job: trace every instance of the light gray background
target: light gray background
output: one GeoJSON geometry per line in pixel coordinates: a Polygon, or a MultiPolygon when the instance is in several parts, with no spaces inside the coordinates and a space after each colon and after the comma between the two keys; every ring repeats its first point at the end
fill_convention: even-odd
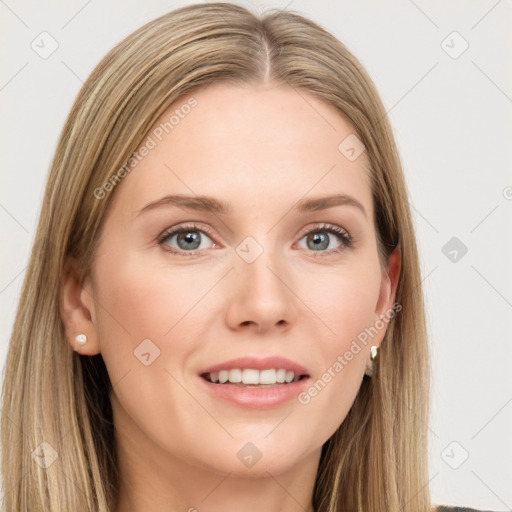
{"type": "MultiPolygon", "coordinates": [[[[511,0],[450,1],[351,2],[287,0],[271,2],[237,2],[258,11],[266,6],[293,9],[324,25],[351,49],[371,74],[387,108],[403,160],[420,250],[433,363],[430,433],[430,471],[433,502],[437,504],[457,504],[502,511],[512,509],[512,450],[511,321],[512,296],[511,275],[511,228],[512,190],[511,162],[512,120],[512,48],[510,35],[512,6],[511,0]],[[457,237],[469,250],[455,262],[441,250],[453,236],[457,237]],[[466,40],[469,48],[455,59],[466,40]]],[[[145,22],[188,2],[85,1],[49,2],[0,0],[1,65],[0,102],[2,131],[0,213],[2,236],[0,287],[0,360],[3,367],[15,310],[35,230],[48,167],[65,118],[81,84],[108,49],[145,22]],[[60,45],[53,54],[44,60],[30,46],[46,30],[60,45]]]]}

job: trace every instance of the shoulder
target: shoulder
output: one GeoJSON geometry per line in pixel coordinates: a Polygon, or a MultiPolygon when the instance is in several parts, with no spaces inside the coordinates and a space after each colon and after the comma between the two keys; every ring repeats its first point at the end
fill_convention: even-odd
{"type": "Polygon", "coordinates": [[[431,511],[433,512],[493,512],[491,511],[486,511],[474,509],[473,508],[454,506],[438,506],[431,511]]]}

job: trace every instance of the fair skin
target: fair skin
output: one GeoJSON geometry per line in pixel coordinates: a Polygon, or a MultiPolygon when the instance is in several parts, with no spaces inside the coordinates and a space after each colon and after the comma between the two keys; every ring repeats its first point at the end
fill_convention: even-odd
{"type": "MultiPolygon", "coordinates": [[[[290,87],[270,83],[244,86],[220,84],[193,93],[198,105],[116,186],[94,260],[92,275],[80,286],[71,272],[63,280],[61,313],[71,345],[84,356],[102,353],[113,387],[111,395],[121,478],[120,498],[115,512],[220,511],[312,512],[312,495],[322,447],[344,420],[358,392],[370,357],[370,345],[380,346],[386,330],[382,328],[307,405],[294,398],[279,404],[255,408],[232,402],[208,392],[200,372],[206,367],[238,357],[279,355],[296,362],[307,369],[307,389],[341,356],[364,329],[371,326],[393,305],[399,270],[399,251],[393,252],[384,268],[379,262],[371,190],[365,170],[366,154],[351,162],[337,149],[341,141],[355,130],[334,108],[306,92],[297,93],[290,87]],[[144,206],[169,194],[211,196],[230,204],[231,213],[214,213],[167,205],[140,211],[144,206]],[[318,211],[297,212],[293,208],[299,200],[346,193],[365,209],[347,203],[318,211]],[[187,231],[200,240],[199,248],[175,235],[158,243],[159,236],[169,228],[193,222],[199,226],[187,231]],[[147,338],[161,353],[150,365],[142,364],[133,352],[147,338]],[[250,235],[264,250],[249,264],[236,249],[250,235]],[[262,457],[250,468],[236,455],[248,442],[256,446],[262,457]],[[352,245],[319,227],[323,223],[340,227],[352,237],[352,245]],[[89,341],[81,348],[73,340],[77,333],[86,333],[89,341]],[[306,235],[310,231],[322,237],[319,247],[306,235]]],[[[186,97],[168,109],[160,120],[167,120],[176,108],[186,103],[186,97]]]]}

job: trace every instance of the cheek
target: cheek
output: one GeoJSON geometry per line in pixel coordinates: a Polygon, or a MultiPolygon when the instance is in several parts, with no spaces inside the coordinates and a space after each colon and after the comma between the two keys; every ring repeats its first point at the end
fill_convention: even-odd
{"type": "Polygon", "coordinates": [[[194,405],[189,396],[175,381],[182,382],[190,356],[197,350],[190,311],[204,293],[204,288],[198,287],[197,282],[179,270],[172,272],[158,264],[154,265],[133,256],[121,259],[109,256],[97,261],[96,272],[98,293],[101,352],[112,383],[117,404],[122,404],[115,409],[124,422],[133,420],[149,435],[164,438],[168,434],[161,420],[171,415],[177,423],[184,422],[183,431],[191,431],[192,415],[183,417],[179,413],[180,409],[191,410],[194,405]]]}
{"type": "Polygon", "coordinates": [[[322,363],[310,386],[299,398],[299,402],[310,411],[312,427],[325,428],[328,435],[332,434],[346,416],[358,393],[369,356],[369,350],[372,340],[367,334],[369,328],[374,324],[376,308],[380,290],[380,267],[376,262],[370,261],[360,262],[315,279],[315,286],[310,288],[308,304],[321,320],[321,324],[317,324],[317,347],[316,351],[322,363]],[[322,418],[323,426],[318,426],[316,418],[322,418]],[[319,332],[325,333],[319,336],[319,332]]]}
{"type": "Polygon", "coordinates": [[[375,262],[366,262],[362,261],[339,269],[331,269],[327,272],[316,274],[312,285],[306,286],[307,283],[303,282],[304,296],[308,299],[304,301],[311,310],[315,312],[324,326],[320,326],[324,335],[325,347],[329,353],[340,350],[363,330],[371,325],[375,318],[375,314],[380,292],[380,269],[375,262]]]}
{"type": "MultiPolygon", "coordinates": [[[[188,286],[181,286],[177,275],[171,275],[163,269],[149,265],[134,257],[127,256],[121,259],[110,255],[97,260],[96,274],[98,302],[100,306],[98,312],[98,321],[100,332],[100,349],[113,382],[120,378],[129,370],[139,372],[146,362],[155,360],[152,367],[163,366],[168,355],[166,347],[173,338],[173,333],[183,326],[180,321],[191,307],[193,291],[188,286]]],[[[180,348],[179,344],[173,344],[173,354],[178,355],[180,348]]]]}
{"type": "Polygon", "coordinates": [[[218,280],[218,275],[211,269],[200,272],[193,266],[176,265],[172,267],[160,258],[142,257],[135,252],[122,258],[112,252],[109,256],[97,261],[98,300],[100,304],[100,349],[113,383],[119,380],[130,370],[132,381],[136,375],[140,386],[136,391],[140,397],[144,385],[150,397],[151,385],[161,385],[155,373],[161,372],[165,380],[170,378],[163,370],[169,370],[177,378],[188,379],[187,370],[196,353],[201,350],[201,343],[211,327],[212,310],[221,306],[212,303],[219,299],[218,292],[205,296],[218,280]],[[153,361],[147,368],[143,363],[153,361]]]}
{"type": "Polygon", "coordinates": [[[130,338],[133,342],[147,338],[161,339],[186,314],[192,303],[200,297],[200,292],[186,276],[186,272],[181,272],[177,268],[175,272],[135,257],[127,257],[122,261],[112,258],[104,259],[98,266],[97,275],[106,277],[99,277],[100,300],[104,307],[103,316],[109,327],[124,334],[121,338],[130,338]]]}

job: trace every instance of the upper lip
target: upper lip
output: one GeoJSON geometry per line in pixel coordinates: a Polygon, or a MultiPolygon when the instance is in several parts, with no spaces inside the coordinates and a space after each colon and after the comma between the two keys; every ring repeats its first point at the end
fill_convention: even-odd
{"type": "Polygon", "coordinates": [[[308,370],[299,364],[284,357],[278,356],[272,356],[261,358],[247,356],[226,361],[206,368],[199,373],[202,374],[217,372],[222,370],[241,369],[255,369],[259,370],[272,369],[284,369],[288,371],[293,371],[297,375],[308,375],[308,370]]]}

